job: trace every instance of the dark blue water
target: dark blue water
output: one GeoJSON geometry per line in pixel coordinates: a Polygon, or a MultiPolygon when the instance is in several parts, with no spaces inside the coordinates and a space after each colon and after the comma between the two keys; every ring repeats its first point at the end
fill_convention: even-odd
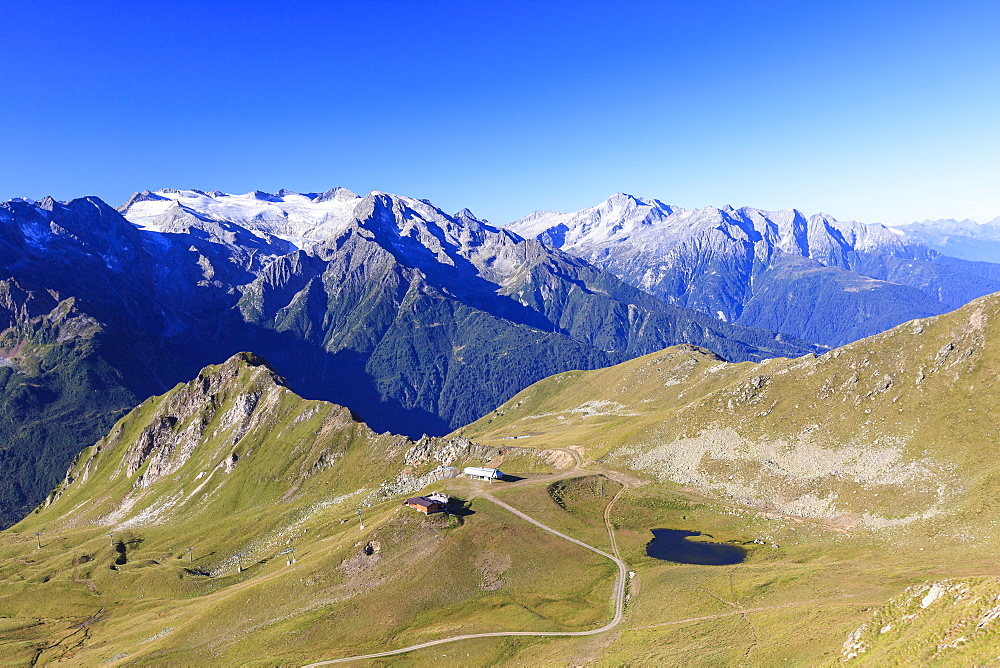
{"type": "Polygon", "coordinates": [[[685,564],[712,565],[729,565],[744,562],[747,552],[742,548],[729,544],[690,541],[686,538],[703,535],[699,532],[664,529],[652,529],[654,538],[647,546],[647,555],[658,559],[685,564]]]}

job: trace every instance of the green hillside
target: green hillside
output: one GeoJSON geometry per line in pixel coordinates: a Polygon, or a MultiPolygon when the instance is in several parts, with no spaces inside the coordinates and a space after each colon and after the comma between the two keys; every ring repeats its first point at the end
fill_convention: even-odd
{"type": "Polygon", "coordinates": [[[629,569],[622,623],[594,635],[484,637],[431,646],[369,661],[369,665],[680,665],[987,664],[1000,654],[997,477],[993,456],[996,350],[1000,296],[983,298],[954,313],[911,323],[821,356],[731,365],[692,345],[675,347],[603,370],[561,374],[537,383],[485,418],[447,437],[418,440],[373,432],[344,407],[296,397],[260,358],[244,353],[141,405],[80,456],[43,506],[0,536],[0,664],[29,665],[61,661],[74,665],[298,665],[397,649],[476,632],[592,632],[613,621],[617,568],[612,561],[511,514],[502,501],[545,527],[622,558],[629,569]],[[720,566],[680,564],[646,555],[652,528],[700,532],[689,540],[723,543],[746,550],[744,562],[720,566]],[[455,514],[426,517],[400,505],[407,496],[440,488],[456,498],[455,514]],[[440,466],[499,465],[510,477],[496,485],[452,477],[440,466]]]}
{"type": "MultiPolygon", "coordinates": [[[[809,532],[822,537],[813,556],[837,564],[820,576],[845,596],[859,596],[867,586],[885,586],[899,596],[906,587],[930,586],[932,581],[980,576],[995,584],[1000,573],[997,550],[1000,545],[996,499],[1000,493],[1000,467],[996,462],[1000,392],[997,384],[1000,296],[991,294],[949,314],[910,323],[818,356],[731,365],[691,345],[675,347],[602,370],[564,373],[534,384],[486,417],[455,433],[485,444],[530,443],[577,449],[591,465],[628,472],[655,488],[707,497],[739,514],[768,527],[764,542],[778,544],[782,552],[810,544],[809,532]]],[[[934,635],[932,628],[915,631],[935,662],[962,656],[1000,655],[1000,641],[986,620],[974,642],[939,648],[960,636],[934,635]]],[[[880,634],[868,644],[882,661],[907,658],[916,640],[880,634]]],[[[999,601],[979,596],[968,610],[942,613],[945,621],[977,624],[999,601]]],[[[700,520],[671,527],[706,531],[700,520]]],[[[865,615],[854,630],[871,620],[865,615]]]]}
{"type": "Polygon", "coordinates": [[[999,350],[989,342],[1000,334],[1000,296],[988,296],[950,314],[907,324],[819,356],[730,365],[702,350],[683,345],[602,370],[559,374],[533,385],[484,418],[455,433],[484,443],[499,444],[508,436],[531,436],[514,442],[522,445],[540,440],[549,446],[582,447],[587,459],[642,473],[645,478],[689,485],[732,503],[799,516],[834,521],[846,528],[892,529],[910,525],[940,528],[990,507],[999,471],[989,464],[995,451],[1000,390],[995,384],[999,350]]]}
{"type": "Polygon", "coordinates": [[[530,526],[511,522],[507,511],[472,497],[469,481],[445,478],[441,466],[501,462],[526,476],[551,474],[553,467],[537,452],[483,447],[461,439],[411,439],[373,432],[345,408],[295,396],[260,358],[243,353],[160,396],[147,401],[117,423],[109,435],[79,455],[64,480],[32,515],[0,535],[0,665],[28,665],[63,660],[87,666],[105,663],[192,665],[253,662],[298,664],[311,659],[437,637],[455,629],[571,630],[601,626],[609,615],[613,564],[530,526]],[[458,513],[426,517],[400,506],[402,500],[429,485],[455,493],[458,513]],[[564,571],[547,567],[560,559],[568,564],[564,571]]]}

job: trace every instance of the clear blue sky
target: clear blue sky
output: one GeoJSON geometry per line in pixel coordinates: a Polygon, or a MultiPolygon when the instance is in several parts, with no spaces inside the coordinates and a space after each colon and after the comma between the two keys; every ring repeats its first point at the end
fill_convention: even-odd
{"type": "Polygon", "coordinates": [[[874,222],[899,223],[928,217],[1000,217],[1000,2],[600,2],[439,1],[289,2],[60,2],[1,0],[0,200],[16,196],[70,198],[93,193],[117,205],[135,190],[169,187],[244,192],[254,189],[312,191],[342,185],[363,193],[375,189],[426,198],[452,211],[465,206],[499,224],[538,209],[576,210],[620,190],[686,207],[727,204],[799,209],[874,222]]]}

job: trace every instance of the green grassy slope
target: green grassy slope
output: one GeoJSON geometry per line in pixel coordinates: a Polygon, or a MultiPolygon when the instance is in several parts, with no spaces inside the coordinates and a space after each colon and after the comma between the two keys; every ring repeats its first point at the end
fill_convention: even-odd
{"type": "Polygon", "coordinates": [[[531,435],[517,443],[584,447],[585,456],[660,480],[688,484],[733,502],[799,516],[839,521],[844,526],[892,528],[923,519],[946,518],[957,512],[966,518],[990,504],[1000,471],[988,463],[996,449],[999,388],[995,385],[1000,350],[989,342],[1000,333],[1000,296],[988,296],[948,315],[912,322],[817,357],[770,360],[760,364],[727,364],[694,347],[676,347],[603,370],[560,374],[529,387],[488,416],[455,433],[486,443],[502,443],[503,437],[531,435]]]}
{"type": "Polygon", "coordinates": [[[511,516],[482,495],[486,491],[556,529],[605,550],[611,546],[604,525],[606,508],[620,552],[631,570],[624,621],[612,632],[584,638],[489,638],[443,645],[372,662],[376,665],[698,665],[989,662],[1000,650],[994,627],[1000,578],[996,467],[992,460],[999,297],[987,297],[951,314],[908,324],[822,356],[730,365],[697,347],[676,347],[604,370],[560,374],[532,386],[485,418],[447,438],[418,441],[373,432],[342,407],[295,397],[260,359],[245,353],[138,407],[77,461],[45,506],[0,536],[0,663],[13,665],[62,660],[75,665],[180,665],[205,664],[296,665],[477,631],[593,629],[611,618],[612,563],[511,516]],[[696,567],[652,559],[644,551],[655,527],[703,532],[697,539],[739,545],[748,552],[743,564],[696,567]],[[465,516],[424,518],[399,505],[420,487],[439,487],[469,502],[465,516]],[[487,462],[528,480],[505,486],[450,479],[433,482],[437,466],[487,462]],[[582,453],[584,468],[570,476],[568,452],[582,453]]]}
{"type": "Polygon", "coordinates": [[[61,660],[76,664],[184,665],[257,662],[289,665],[475,630],[576,630],[601,626],[614,611],[609,597],[615,566],[598,556],[521,522],[492,504],[472,497],[477,485],[466,480],[437,479],[434,472],[442,465],[501,463],[525,476],[544,475],[554,469],[534,452],[484,447],[462,440],[426,439],[416,442],[400,436],[374,433],[343,406],[296,397],[261,359],[247,352],[202,372],[197,379],[143,403],[116,424],[107,437],[80,453],[64,480],[35,512],[0,536],[0,665],[20,665],[61,660]],[[469,500],[463,515],[425,517],[401,506],[401,501],[429,484],[469,500]]]}
{"type": "MultiPolygon", "coordinates": [[[[926,661],[983,660],[1000,654],[1000,640],[991,629],[994,594],[968,595],[962,605],[944,606],[902,621],[907,633],[879,633],[908,586],[923,592],[940,580],[990,592],[1000,577],[1000,535],[995,500],[1000,493],[1000,469],[996,459],[1000,317],[1000,296],[991,294],[947,315],[911,322],[820,356],[728,365],[704,350],[682,345],[603,370],[564,373],[532,385],[488,416],[455,433],[483,443],[575,448],[594,465],[618,470],[647,483],[625,495],[621,512],[640,517],[636,531],[661,526],[711,532],[737,540],[754,539],[778,547],[756,586],[768,595],[738,599],[748,609],[758,598],[780,606],[816,599],[801,610],[778,608],[756,613],[748,658],[770,643],[804,662],[847,659],[850,636],[863,647],[851,660],[907,661],[914,650],[926,661]],[[824,637],[811,654],[795,643],[808,612],[810,634],[824,637]],[[700,514],[667,510],[685,498],[702,500],[700,514]],[[870,603],[886,604],[889,610],[872,615],[870,603]],[[665,512],[673,519],[657,525],[665,512]]],[[[612,663],[644,656],[651,661],[713,662],[696,658],[701,637],[735,637],[750,630],[736,619],[720,618],[626,633],[602,655],[612,663]],[[662,655],[653,649],[666,629],[690,628],[691,636],[672,636],[662,655]]],[[[752,574],[754,554],[747,564],[730,569],[735,582],[752,574]]],[[[673,615],[650,609],[648,620],[666,624],[673,615]]],[[[739,662],[725,643],[718,660],[739,662]]],[[[673,567],[689,575],[697,567],[673,567]]]]}

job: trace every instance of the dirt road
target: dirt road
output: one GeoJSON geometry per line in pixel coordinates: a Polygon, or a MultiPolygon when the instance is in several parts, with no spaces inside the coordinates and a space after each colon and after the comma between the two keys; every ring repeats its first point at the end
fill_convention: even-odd
{"type": "MultiPolygon", "coordinates": [[[[487,632],[454,636],[426,642],[394,650],[321,661],[309,664],[306,668],[391,656],[448,643],[471,639],[495,637],[561,637],[590,636],[606,632],[618,626],[622,622],[628,568],[619,555],[616,541],[610,519],[610,510],[626,488],[624,486],[609,503],[604,512],[605,523],[614,555],[610,554],[555,530],[541,523],[486,492],[479,494],[480,498],[487,500],[541,529],[598,554],[614,562],[619,567],[614,589],[615,613],[611,620],[602,627],[586,631],[570,632],[551,632],[517,631],[487,632]]],[[[523,481],[514,484],[551,482],[553,478],[543,480],[523,481]]],[[[576,468],[573,474],[582,474],[587,473],[576,468]]]]}

